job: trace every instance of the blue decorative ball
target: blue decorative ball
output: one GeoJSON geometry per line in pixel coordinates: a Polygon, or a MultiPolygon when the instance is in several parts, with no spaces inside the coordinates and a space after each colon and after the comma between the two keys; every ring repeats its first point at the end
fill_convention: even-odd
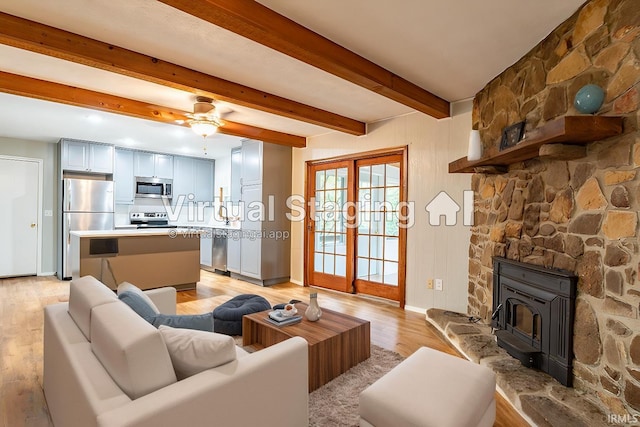
{"type": "Polygon", "coordinates": [[[602,88],[593,84],[588,84],[581,88],[576,94],[574,102],[574,106],[580,113],[591,114],[597,112],[602,105],[604,100],[604,92],[602,88]]]}

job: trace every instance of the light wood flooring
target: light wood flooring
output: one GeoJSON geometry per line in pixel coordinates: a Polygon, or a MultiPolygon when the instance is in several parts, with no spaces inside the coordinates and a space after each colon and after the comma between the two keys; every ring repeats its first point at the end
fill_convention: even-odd
{"type": "MultiPolygon", "coordinates": [[[[51,426],[42,389],[43,306],[68,300],[69,282],[62,282],[52,277],[28,277],[22,278],[0,279],[0,427],[51,426]]],[[[295,299],[308,302],[310,292],[317,292],[320,306],[369,320],[371,324],[371,343],[396,352],[406,357],[423,345],[453,354],[457,354],[454,348],[442,339],[436,329],[427,323],[424,315],[402,310],[395,305],[382,300],[299,286],[290,283],[264,288],[245,282],[203,271],[196,290],[178,292],[178,312],[184,314],[210,311],[220,304],[239,294],[250,293],[263,295],[272,305],[295,299]]],[[[499,394],[496,427],[529,426],[512,407],[499,394]]]]}

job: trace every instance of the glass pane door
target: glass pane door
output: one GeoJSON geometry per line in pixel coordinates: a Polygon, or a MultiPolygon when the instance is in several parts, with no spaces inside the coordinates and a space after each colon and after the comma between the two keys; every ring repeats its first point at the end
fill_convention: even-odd
{"type": "Polygon", "coordinates": [[[404,307],[406,230],[402,225],[401,219],[408,214],[403,207],[406,201],[405,175],[406,153],[404,149],[392,153],[368,155],[364,158],[322,162],[308,165],[307,182],[307,198],[313,209],[307,217],[306,254],[306,284],[347,292],[362,293],[394,300],[404,307]]]}
{"type": "Polygon", "coordinates": [[[369,159],[356,162],[356,167],[358,179],[357,196],[358,220],[357,237],[356,288],[357,292],[398,300],[400,280],[404,278],[404,267],[400,247],[401,234],[400,221],[400,203],[402,199],[402,159],[398,156],[386,156],[381,158],[369,159]]]}
{"type": "Polygon", "coordinates": [[[308,180],[312,191],[308,192],[312,197],[314,209],[309,219],[308,228],[313,237],[310,241],[309,253],[313,259],[307,264],[312,270],[308,276],[310,284],[327,287],[339,290],[347,291],[352,281],[349,257],[352,253],[352,246],[349,242],[349,238],[353,234],[348,225],[348,219],[349,211],[348,206],[350,178],[350,166],[348,162],[339,162],[313,167],[308,180]]]}

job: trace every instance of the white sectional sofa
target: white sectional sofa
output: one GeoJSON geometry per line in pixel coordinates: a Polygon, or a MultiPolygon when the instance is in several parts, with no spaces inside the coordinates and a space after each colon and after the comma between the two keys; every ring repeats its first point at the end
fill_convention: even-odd
{"type": "MultiPolygon", "coordinates": [[[[178,381],[162,333],[119,300],[113,291],[91,276],[72,281],[69,302],[46,306],[44,315],[44,391],[51,417],[56,427],[127,426],[219,426],[234,427],[259,426],[298,427],[308,425],[308,344],[303,338],[294,338],[250,354],[239,348],[234,360],[214,368],[208,369],[178,381]]],[[[175,288],[164,288],[146,292],[162,313],[175,314],[175,288]]]]}

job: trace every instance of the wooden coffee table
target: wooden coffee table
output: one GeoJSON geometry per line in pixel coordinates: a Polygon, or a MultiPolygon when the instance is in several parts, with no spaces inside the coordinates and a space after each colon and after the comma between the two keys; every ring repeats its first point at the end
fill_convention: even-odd
{"type": "Polygon", "coordinates": [[[296,307],[303,318],[300,323],[284,326],[277,326],[266,320],[271,310],[251,314],[243,316],[243,346],[252,346],[257,350],[270,346],[295,336],[305,338],[309,344],[309,391],[313,391],[370,357],[370,322],[330,310],[322,308],[322,316],[317,322],[310,322],[304,316],[307,305],[299,302],[296,307]]]}

